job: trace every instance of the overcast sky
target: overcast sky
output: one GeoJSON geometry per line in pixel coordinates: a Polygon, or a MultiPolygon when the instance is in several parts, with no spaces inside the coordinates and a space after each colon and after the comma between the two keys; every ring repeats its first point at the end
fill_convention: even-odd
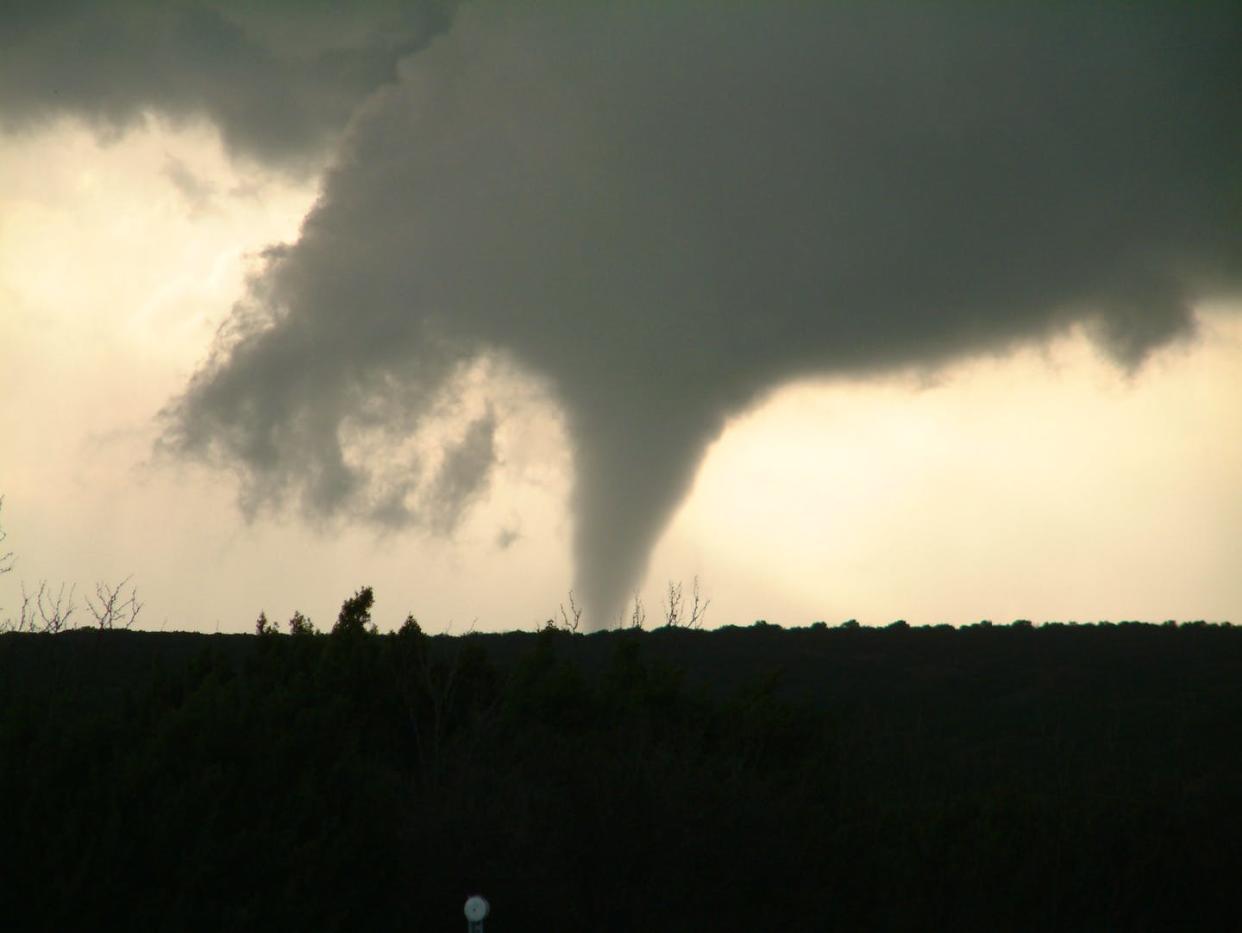
{"type": "Polygon", "coordinates": [[[636,592],[654,621],[665,580],[700,578],[710,624],[857,619],[867,623],[1037,619],[1242,619],[1242,488],[1242,73],[1236,5],[963,5],[371,3],[336,12],[325,5],[83,3],[5,5],[0,23],[0,519],[18,563],[0,582],[0,619],[13,612],[24,583],[134,579],[147,628],[248,630],[260,609],[281,620],[299,608],[324,625],[358,585],[373,584],[383,627],[412,611],[432,630],[528,628],[551,615],[572,586],[594,628],[613,623],[636,592]]]}

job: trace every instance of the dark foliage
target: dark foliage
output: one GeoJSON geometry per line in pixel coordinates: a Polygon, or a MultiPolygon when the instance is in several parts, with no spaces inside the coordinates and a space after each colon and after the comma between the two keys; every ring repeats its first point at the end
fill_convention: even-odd
{"type": "Polygon", "coordinates": [[[1228,928],[1239,914],[1242,632],[1209,625],[846,627],[627,630],[583,636],[550,627],[536,634],[427,636],[412,617],[395,634],[374,634],[368,588],[348,600],[331,634],[319,636],[299,614],[286,637],[262,617],[258,637],[95,631],[0,635],[0,914],[12,929],[461,929],[464,896],[482,891],[494,906],[487,930],[845,929],[1174,930],[1228,928]]]}
{"type": "MultiPolygon", "coordinates": [[[[355,595],[344,602],[332,631],[335,635],[348,636],[356,636],[366,633],[371,622],[371,610],[374,600],[372,587],[365,587],[358,590],[355,595]]],[[[369,629],[374,634],[374,626],[369,629]]]]}

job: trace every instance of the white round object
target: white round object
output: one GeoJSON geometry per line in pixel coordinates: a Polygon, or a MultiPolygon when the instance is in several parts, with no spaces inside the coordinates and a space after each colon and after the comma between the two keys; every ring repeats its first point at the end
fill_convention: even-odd
{"type": "Polygon", "coordinates": [[[471,922],[479,922],[487,917],[489,910],[489,905],[486,899],[479,895],[475,895],[468,898],[465,903],[464,911],[466,919],[471,922]]]}

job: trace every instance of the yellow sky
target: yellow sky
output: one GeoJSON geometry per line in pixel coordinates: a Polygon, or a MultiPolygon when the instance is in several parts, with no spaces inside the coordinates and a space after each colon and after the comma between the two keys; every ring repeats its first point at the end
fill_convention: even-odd
{"type": "Polygon", "coordinates": [[[716,447],[679,522],[696,541],[717,542],[738,568],[795,597],[804,612],[834,618],[862,611],[873,620],[903,617],[921,622],[1030,617],[1054,619],[1232,617],[1242,603],[1236,548],[1242,525],[1242,431],[1238,431],[1242,386],[1242,324],[1236,314],[1205,314],[1201,345],[1168,349],[1132,380],[1100,358],[1082,336],[1068,337],[1050,348],[958,366],[928,388],[909,378],[871,385],[809,384],[790,388],[734,427],[716,447]]]}
{"type": "MultiPolygon", "coordinates": [[[[316,194],[314,185],[231,163],[208,127],[149,127],[105,143],[80,126],[67,123],[6,142],[0,153],[0,492],[7,496],[2,519],[20,563],[0,584],[0,619],[15,607],[20,582],[115,580],[132,573],[145,603],[145,627],[246,630],[260,609],[283,619],[297,606],[324,623],[357,585],[375,585],[379,621],[393,624],[411,609],[432,628],[526,628],[552,613],[569,584],[568,459],[555,414],[536,396],[515,406],[498,439],[503,463],[491,493],[450,542],[407,534],[379,540],[370,530],[316,532],[291,519],[245,524],[233,505],[234,490],[225,475],[149,464],[153,414],[185,383],[240,290],[256,250],[293,236],[316,194]],[[518,536],[504,549],[496,541],[506,531],[518,536]]],[[[713,601],[709,624],[857,619],[870,623],[1032,619],[1242,618],[1242,575],[1236,572],[1242,509],[1242,315],[1222,307],[1201,309],[1201,339],[1165,350],[1131,378],[1101,359],[1081,334],[1006,358],[975,360],[942,373],[868,383],[822,382],[791,385],[733,425],[711,450],[695,487],[654,553],[645,593],[653,617],[663,579],[699,575],[713,601]]]]}

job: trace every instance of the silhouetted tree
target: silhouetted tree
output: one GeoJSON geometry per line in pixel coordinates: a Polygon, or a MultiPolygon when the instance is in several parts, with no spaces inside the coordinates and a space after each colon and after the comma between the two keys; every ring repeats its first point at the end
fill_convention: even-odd
{"type": "Polygon", "coordinates": [[[316,634],[316,631],[310,619],[304,615],[299,611],[295,610],[294,614],[287,623],[290,635],[297,636],[307,636],[316,634]]]}
{"type": "Polygon", "coordinates": [[[414,638],[423,634],[423,630],[415,617],[409,612],[406,618],[398,630],[398,636],[414,638]]]}
{"type": "Polygon", "coordinates": [[[344,602],[332,631],[334,635],[357,635],[376,632],[371,622],[371,610],[374,600],[372,588],[368,586],[360,589],[344,602]]]}

